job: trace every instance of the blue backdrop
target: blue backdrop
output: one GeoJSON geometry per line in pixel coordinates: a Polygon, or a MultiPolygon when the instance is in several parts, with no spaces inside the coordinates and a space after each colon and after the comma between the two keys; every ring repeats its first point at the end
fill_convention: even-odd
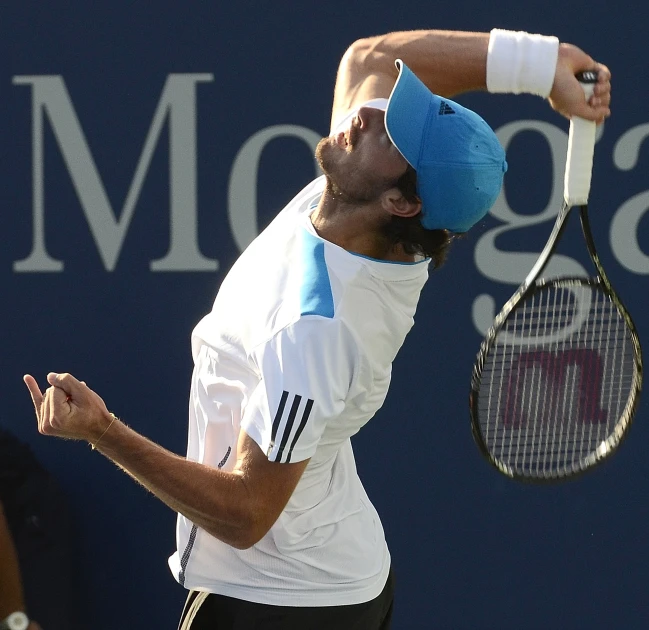
{"type": "MultiPolygon", "coordinates": [[[[88,382],[129,425],[175,452],[185,452],[190,329],[209,308],[220,282],[243,246],[314,174],[312,143],[327,132],[335,73],[342,52],[357,37],[400,29],[439,28],[487,31],[496,26],[557,35],[578,45],[611,67],[614,77],[613,111],[597,143],[591,207],[595,235],[605,268],[635,318],[643,344],[649,348],[649,192],[647,183],[649,122],[646,41],[649,6],[637,3],[630,12],[607,0],[574,0],[569,3],[460,0],[445,3],[330,0],[326,2],[107,2],[6,0],[0,9],[0,179],[3,244],[0,253],[2,291],[1,422],[29,444],[65,487],[76,522],[77,629],[174,628],[185,596],[165,566],[174,546],[174,514],[87,446],[39,437],[22,375],[30,371],[43,383],[47,371],[69,371],[88,382]]],[[[557,487],[528,487],[502,478],[479,457],[469,432],[468,387],[472,364],[485,328],[524,275],[546,238],[561,195],[567,124],[539,98],[475,94],[458,99],[488,119],[507,148],[509,164],[505,192],[488,218],[456,247],[447,266],[431,277],[423,296],[415,326],[395,364],[393,384],[385,407],[354,441],[361,476],[384,521],[398,578],[395,629],[643,628],[648,626],[649,554],[645,536],[649,482],[647,404],[643,401],[628,441],[608,464],[577,481],[557,487]]],[[[566,236],[558,262],[563,270],[589,269],[581,239],[566,236]]]]}

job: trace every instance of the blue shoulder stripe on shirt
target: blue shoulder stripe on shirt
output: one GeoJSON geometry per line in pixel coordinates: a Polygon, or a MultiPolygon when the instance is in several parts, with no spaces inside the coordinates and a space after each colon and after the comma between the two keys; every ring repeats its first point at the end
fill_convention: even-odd
{"type": "Polygon", "coordinates": [[[303,229],[302,254],[303,274],[300,295],[300,315],[318,315],[332,319],[334,315],[334,303],[328,271],[325,259],[324,243],[320,239],[303,229]]]}

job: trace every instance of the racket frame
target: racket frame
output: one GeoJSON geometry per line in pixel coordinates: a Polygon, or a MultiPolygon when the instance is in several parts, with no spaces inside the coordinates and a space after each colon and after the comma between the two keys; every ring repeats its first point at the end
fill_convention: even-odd
{"type": "MultiPolygon", "coordinates": [[[[597,253],[588,218],[588,198],[590,190],[595,140],[595,123],[578,117],[572,117],[570,125],[564,185],[564,202],[547,242],[537,260],[525,279],[498,314],[483,341],[474,365],[471,381],[470,405],[472,433],[480,451],[492,465],[509,477],[530,482],[553,482],[576,476],[594,467],[612,455],[626,435],[638,405],[643,373],[641,348],[637,331],[631,317],[613,288],[602,266],[597,253]],[[483,370],[487,357],[510,314],[522,300],[549,286],[564,288],[588,285],[596,288],[608,297],[626,324],[632,344],[634,362],[631,390],[625,406],[613,429],[594,451],[579,462],[570,470],[566,467],[560,472],[552,472],[542,475],[520,474],[491,453],[483,436],[479,419],[479,396],[483,370]],[[579,207],[582,230],[589,254],[597,273],[595,277],[566,277],[539,279],[564,231],[570,211],[575,207],[579,207]]],[[[576,77],[582,86],[586,99],[590,98],[598,79],[598,70],[580,72],[576,77]]]]}
{"type": "Polygon", "coordinates": [[[643,368],[640,341],[634,322],[614,290],[599,260],[589,222],[587,204],[578,206],[581,224],[588,251],[598,274],[593,277],[556,277],[545,279],[538,279],[556,248],[565,228],[572,208],[564,202],[547,243],[527,276],[514,294],[505,304],[484,338],[473,368],[469,401],[470,405],[472,435],[482,455],[501,472],[510,478],[533,483],[555,482],[576,477],[598,465],[613,454],[627,433],[638,406],[642,383],[643,368]],[[626,405],[612,432],[597,449],[583,460],[573,470],[567,470],[562,474],[551,474],[540,476],[520,474],[491,453],[483,436],[479,419],[479,395],[485,361],[508,317],[519,303],[549,285],[568,288],[580,285],[587,285],[596,287],[609,297],[626,323],[632,343],[634,360],[634,371],[630,395],[626,405]]]}

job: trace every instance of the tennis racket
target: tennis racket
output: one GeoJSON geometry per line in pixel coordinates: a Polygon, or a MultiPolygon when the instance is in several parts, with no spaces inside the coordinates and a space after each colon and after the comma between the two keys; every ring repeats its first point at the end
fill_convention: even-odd
{"type": "MultiPolygon", "coordinates": [[[[495,319],[480,348],[472,374],[470,405],[473,435],[481,452],[499,471],[512,478],[528,481],[558,481],[581,473],[599,464],[614,452],[627,432],[637,408],[642,381],[642,360],[640,343],[632,319],[611,285],[598,257],[589,224],[587,204],[590,188],[595,140],[595,123],[574,117],[570,124],[563,205],[545,247],[526,278],[495,319]],[[596,272],[592,277],[563,277],[544,280],[540,276],[559,242],[572,207],[578,207],[585,242],[596,272]]],[[[597,80],[597,72],[585,72],[577,76],[588,98],[597,80]]]]}

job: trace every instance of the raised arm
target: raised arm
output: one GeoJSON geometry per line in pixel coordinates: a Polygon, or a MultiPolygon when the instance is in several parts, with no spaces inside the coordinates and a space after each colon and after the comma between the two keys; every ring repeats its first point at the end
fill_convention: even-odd
{"type": "Polygon", "coordinates": [[[486,63],[489,35],[484,33],[471,33],[465,32],[420,30],[418,31],[397,32],[357,40],[348,48],[340,63],[335,87],[332,119],[338,119],[359,104],[373,98],[388,98],[398,74],[394,61],[400,57],[435,94],[448,97],[466,91],[484,89],[486,78],[486,63]]]}
{"type": "Polygon", "coordinates": [[[25,381],[31,393],[41,434],[87,441],[175,511],[180,513],[213,536],[235,548],[244,549],[258,542],[272,526],[288,501],[309,460],[286,464],[271,462],[255,442],[242,432],[238,443],[234,470],[229,472],[191,461],[170,452],[134,431],[109,414],[102,399],[83,383],[68,374],[61,375],[49,374],[48,379],[50,386],[44,396],[34,378],[26,375],[25,381]]]}
{"type": "MultiPolygon", "coordinates": [[[[332,125],[361,104],[374,98],[388,98],[397,77],[394,61],[399,57],[437,95],[448,97],[469,91],[490,89],[487,72],[488,60],[492,67],[514,64],[533,67],[529,59],[521,57],[527,50],[524,37],[521,47],[512,49],[519,55],[504,55],[505,48],[493,46],[498,34],[429,30],[390,33],[358,40],[351,45],[342,58],[337,74],[332,115],[332,125]]],[[[545,54],[545,48],[538,59],[533,58],[534,63],[551,64],[551,68],[543,68],[550,73],[547,96],[552,107],[566,117],[577,115],[600,122],[609,114],[610,92],[610,73],[606,67],[597,63],[587,54],[575,46],[561,43],[553,56],[545,54]],[[574,76],[577,72],[598,68],[601,79],[588,106],[584,104],[582,92],[574,76]]],[[[507,39],[506,32],[500,31],[500,42],[507,39]]],[[[533,41],[528,34],[519,34],[533,41]]],[[[499,87],[491,90],[504,91],[499,87]]]]}

